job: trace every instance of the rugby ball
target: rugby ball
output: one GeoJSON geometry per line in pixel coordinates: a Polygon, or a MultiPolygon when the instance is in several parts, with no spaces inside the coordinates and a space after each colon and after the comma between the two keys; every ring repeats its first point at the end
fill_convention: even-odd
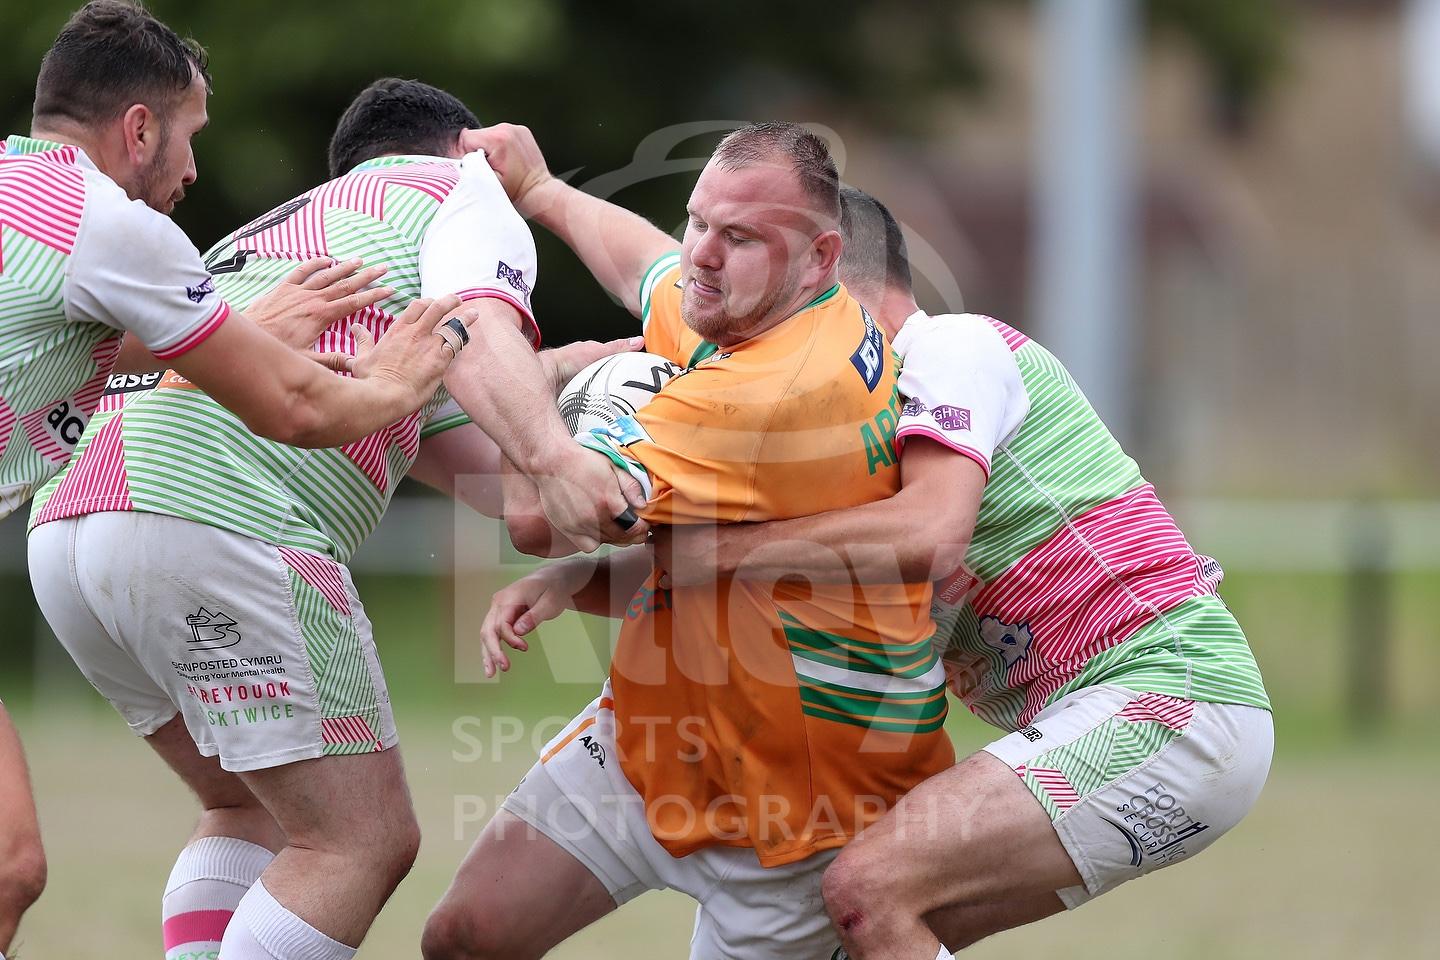
{"type": "Polygon", "coordinates": [[[684,370],[681,366],[656,355],[642,352],[626,352],[602,358],[577,373],[561,392],[557,400],[560,416],[573,436],[597,429],[610,430],[620,417],[632,416],[658,394],[667,382],[684,370]]]}

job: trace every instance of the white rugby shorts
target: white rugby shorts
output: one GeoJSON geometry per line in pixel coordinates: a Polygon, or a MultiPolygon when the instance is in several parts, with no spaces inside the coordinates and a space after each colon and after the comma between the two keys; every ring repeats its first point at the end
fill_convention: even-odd
{"type": "Polygon", "coordinates": [[[50,522],[34,528],[29,539],[29,563],[36,599],[49,624],[85,676],[140,736],[150,735],[179,712],[202,755],[217,756],[226,770],[249,771],[327,755],[365,753],[392,747],[398,738],[371,630],[347,569],[326,557],[279,547],[200,523],[142,512],[105,512],[50,522]]]}
{"type": "Polygon", "coordinates": [[[608,681],[601,695],[548,744],[537,762],[501,806],[507,811],[565,849],[601,881],[619,906],[649,890],[676,889],[699,901],[690,954],[691,960],[831,960],[841,943],[826,914],[821,894],[821,876],[839,850],[828,850],[792,864],[765,869],[749,847],[712,846],[680,858],[671,856],[652,835],[642,801],[620,768],[614,741],[615,724],[608,681]]]}
{"type": "Polygon", "coordinates": [[[1237,824],[1253,806],[1268,775],[1273,749],[1273,725],[1270,711],[1250,706],[1206,703],[1104,685],[1078,690],[1041,711],[1030,724],[984,748],[1012,768],[1050,816],[1055,830],[1085,883],[1056,892],[1071,910],[1127,881],[1196,855],[1237,824]]]}

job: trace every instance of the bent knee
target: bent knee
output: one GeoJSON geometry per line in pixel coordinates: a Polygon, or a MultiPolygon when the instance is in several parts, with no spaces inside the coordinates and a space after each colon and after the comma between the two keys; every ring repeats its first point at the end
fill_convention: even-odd
{"type": "Polygon", "coordinates": [[[420,829],[413,811],[393,812],[380,819],[360,822],[322,824],[318,830],[296,830],[288,836],[289,846],[315,851],[337,860],[337,868],[354,868],[383,878],[392,890],[408,875],[418,855],[421,838],[420,829]]]}
{"type": "Polygon", "coordinates": [[[889,908],[894,897],[895,864],[887,861],[880,852],[867,849],[869,845],[853,843],[841,851],[822,876],[822,896],[832,920],[841,933],[845,933],[865,919],[889,908]]]}
{"type": "Polygon", "coordinates": [[[373,837],[366,843],[358,843],[350,847],[369,863],[374,864],[378,854],[393,883],[397,886],[408,874],[416,861],[420,847],[421,835],[418,822],[412,812],[405,816],[397,816],[390,820],[381,837],[373,837]]]}

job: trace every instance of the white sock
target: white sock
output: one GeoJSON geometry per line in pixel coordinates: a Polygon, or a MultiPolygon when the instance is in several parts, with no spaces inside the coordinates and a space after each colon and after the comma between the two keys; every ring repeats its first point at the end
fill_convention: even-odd
{"type": "Polygon", "coordinates": [[[162,902],[163,940],[166,960],[216,960],[226,926],[245,893],[258,879],[275,855],[264,847],[234,837],[203,837],[188,845],[180,854],[169,877],[162,902]]]}
{"type": "Polygon", "coordinates": [[[261,881],[256,881],[241,901],[226,931],[220,954],[223,960],[352,960],[357,950],[325,935],[289,911],[271,896],[261,881]]]}

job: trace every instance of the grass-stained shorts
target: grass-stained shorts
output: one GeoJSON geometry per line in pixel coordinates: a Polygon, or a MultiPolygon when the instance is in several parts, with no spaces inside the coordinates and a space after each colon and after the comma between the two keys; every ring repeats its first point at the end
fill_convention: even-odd
{"type": "Polygon", "coordinates": [[[233,771],[255,770],[327,755],[370,752],[392,747],[398,738],[370,627],[347,569],[328,558],[276,546],[203,524],[142,512],[106,512],[41,524],[29,536],[29,565],[37,602],[54,632],[91,684],[111,703],[138,735],[148,736],[180,712],[202,755],[220,757],[223,768],[233,771]]]}

